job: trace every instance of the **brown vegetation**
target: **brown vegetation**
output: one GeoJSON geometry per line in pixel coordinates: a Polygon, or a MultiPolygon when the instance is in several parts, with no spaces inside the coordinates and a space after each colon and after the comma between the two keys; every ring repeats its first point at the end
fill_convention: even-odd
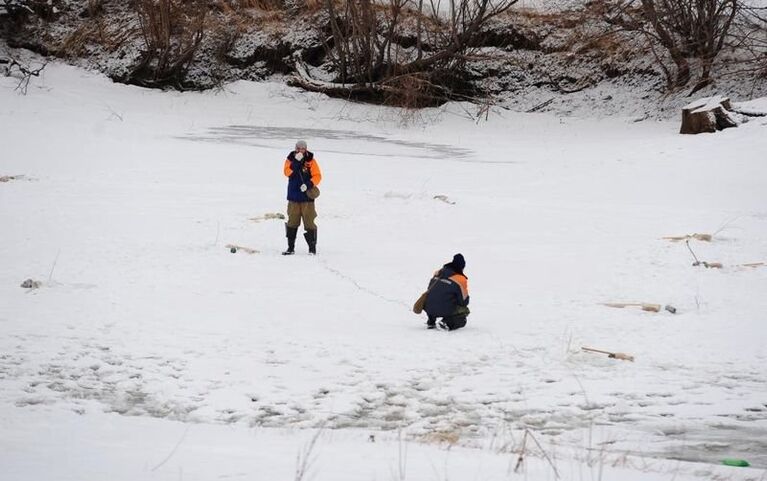
{"type": "Polygon", "coordinates": [[[734,75],[751,75],[757,79],[767,79],[767,7],[758,8],[752,7],[742,7],[741,15],[732,33],[732,44],[738,48],[748,52],[748,56],[744,59],[732,59],[736,63],[740,66],[734,70],[734,75]]]}
{"type": "Polygon", "coordinates": [[[108,21],[98,15],[92,15],[76,29],[65,37],[61,43],[55,50],[56,55],[73,58],[80,57],[86,53],[88,45],[98,45],[109,52],[113,52],[140,35],[140,31],[130,18],[119,18],[108,21]]]}
{"type": "Polygon", "coordinates": [[[183,1],[179,0],[135,0],[144,47],[139,64],[135,67],[129,76],[128,82],[146,86],[183,85],[186,70],[191,62],[197,49],[205,34],[204,23],[207,12],[207,4],[202,0],[183,1]]]}
{"type": "Polygon", "coordinates": [[[369,0],[346,0],[338,4],[333,0],[325,0],[325,12],[329,19],[329,36],[324,43],[337,76],[333,85],[315,82],[304,73],[293,79],[293,84],[337,96],[414,108],[441,104],[448,100],[470,99],[474,92],[469,88],[464,75],[466,64],[471,56],[471,50],[482,44],[480,38],[487,34],[485,30],[491,20],[507,11],[517,0],[460,0],[451,4],[451,11],[444,13],[438,11],[435,3],[426,4],[421,0],[414,4],[406,0],[390,0],[382,4],[369,0]],[[406,20],[415,21],[414,33],[405,28],[406,20]]]}
{"type": "MultiPolygon", "coordinates": [[[[725,62],[732,75],[752,79],[767,78],[767,20],[765,10],[741,8],[739,0],[591,0],[572,10],[553,12],[509,9],[517,0],[456,0],[439,14],[431,0],[128,0],[84,0],[77,2],[29,0],[11,14],[0,17],[0,29],[10,45],[73,59],[97,55],[116,69],[110,74],[115,80],[149,87],[208,88],[236,78],[258,79],[275,73],[294,74],[290,84],[347,99],[413,108],[439,105],[449,100],[467,100],[486,107],[492,104],[491,95],[527,87],[538,87],[560,95],[585,90],[607,79],[639,75],[661,88],[665,74],[667,89],[700,89],[722,74],[725,62]],[[46,29],[46,21],[56,26],[46,29]]],[[[552,103],[552,98],[542,97],[532,109],[539,110],[552,103]]]]}
{"type": "Polygon", "coordinates": [[[740,9],[739,0],[599,0],[601,10],[607,23],[626,31],[634,32],[645,38],[659,66],[666,76],[667,84],[670,89],[686,86],[697,72],[699,77],[692,91],[694,92],[710,84],[712,80],[711,74],[714,61],[724,46],[733,22],[740,9]]]}

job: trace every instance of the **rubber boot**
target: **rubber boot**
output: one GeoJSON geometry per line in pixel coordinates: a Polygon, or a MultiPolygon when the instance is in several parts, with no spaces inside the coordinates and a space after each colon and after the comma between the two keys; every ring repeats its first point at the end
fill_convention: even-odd
{"type": "Polygon", "coordinates": [[[304,237],[308,245],[310,254],[316,255],[317,229],[313,230],[308,230],[304,233],[304,237]]]}
{"type": "Polygon", "coordinates": [[[289,227],[286,223],[286,235],[288,243],[288,249],[281,254],[286,255],[293,255],[295,251],[295,242],[297,235],[298,227],[289,227]]]}
{"type": "Polygon", "coordinates": [[[444,323],[448,330],[456,330],[465,327],[466,323],[467,323],[467,319],[465,315],[455,315],[457,316],[444,317],[440,324],[444,323]]]}

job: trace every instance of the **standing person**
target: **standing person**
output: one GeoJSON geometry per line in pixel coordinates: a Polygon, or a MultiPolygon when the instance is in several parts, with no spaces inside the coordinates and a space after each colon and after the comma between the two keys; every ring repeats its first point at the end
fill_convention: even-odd
{"type": "Polygon", "coordinates": [[[295,251],[295,243],[298,229],[303,219],[304,231],[304,237],[309,247],[309,254],[316,254],[317,232],[317,227],[314,221],[317,216],[314,199],[319,195],[319,191],[316,187],[320,182],[322,178],[319,165],[313,153],[307,150],[307,143],[303,140],[298,140],[295,146],[295,150],[289,153],[284,164],[284,174],[288,178],[287,195],[288,205],[287,209],[288,217],[286,224],[286,235],[288,242],[288,249],[281,254],[292,255],[295,251]]]}
{"type": "Polygon", "coordinates": [[[428,314],[427,329],[434,329],[436,325],[436,318],[441,317],[439,325],[442,329],[451,330],[460,329],[466,325],[466,316],[471,312],[468,308],[469,300],[468,279],[464,273],[465,260],[462,254],[458,253],[453,257],[452,261],[446,264],[434,274],[429,283],[424,309],[428,314]]]}

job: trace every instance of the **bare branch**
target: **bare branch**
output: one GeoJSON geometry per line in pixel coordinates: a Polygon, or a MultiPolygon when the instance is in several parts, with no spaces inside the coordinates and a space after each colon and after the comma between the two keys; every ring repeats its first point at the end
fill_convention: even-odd
{"type": "Polygon", "coordinates": [[[4,60],[0,60],[0,62],[6,65],[4,69],[4,74],[6,77],[11,76],[15,76],[19,77],[19,82],[14,90],[21,92],[25,96],[32,77],[39,77],[41,73],[46,67],[48,62],[46,60],[43,64],[36,68],[31,67],[17,59],[12,57],[10,57],[4,60]]]}

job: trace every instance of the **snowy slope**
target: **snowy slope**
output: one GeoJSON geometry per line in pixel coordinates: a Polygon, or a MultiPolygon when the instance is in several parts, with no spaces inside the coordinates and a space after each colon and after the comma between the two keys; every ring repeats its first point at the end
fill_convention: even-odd
{"type": "MultiPolygon", "coordinates": [[[[274,84],[236,83],[217,93],[168,93],[115,85],[97,74],[51,64],[24,97],[13,91],[15,80],[0,78],[0,176],[16,177],[0,184],[0,419],[0,466],[9,466],[12,479],[180,479],[211,479],[235,471],[250,479],[279,479],[293,474],[296,453],[321,426],[326,456],[314,479],[405,479],[389,471],[399,463],[399,431],[414,454],[408,469],[410,478],[505,479],[527,427],[568,479],[579,479],[597,463],[622,479],[642,479],[646,469],[666,477],[759,476],[767,465],[766,349],[767,267],[742,265],[767,261],[767,121],[762,118],[713,135],[680,136],[677,123],[559,118],[544,114],[494,113],[487,122],[475,123],[460,104],[424,113],[420,123],[401,125],[398,111],[344,103],[274,84]],[[278,255],[285,245],[282,221],[264,217],[285,211],[284,156],[299,137],[307,140],[324,172],[319,203],[319,257],[278,255]],[[409,309],[433,271],[458,251],[466,256],[473,305],[467,329],[453,333],[429,331],[409,309]],[[714,241],[689,243],[700,260],[723,263],[723,269],[696,268],[685,243],[662,240],[663,236],[710,233],[714,241]],[[677,314],[605,307],[605,302],[648,302],[676,306],[677,314]],[[633,364],[581,351],[582,345],[631,353],[633,364]],[[748,459],[758,471],[711,466],[727,456],[748,459]],[[261,252],[229,254],[228,243],[248,246],[261,252]],[[27,277],[43,283],[38,290],[19,287],[27,277]],[[487,473],[466,467],[486,456],[487,473]],[[668,463],[675,459],[709,463],[668,463]]],[[[538,452],[526,475],[531,479],[553,479],[550,463],[538,452]]]]}

